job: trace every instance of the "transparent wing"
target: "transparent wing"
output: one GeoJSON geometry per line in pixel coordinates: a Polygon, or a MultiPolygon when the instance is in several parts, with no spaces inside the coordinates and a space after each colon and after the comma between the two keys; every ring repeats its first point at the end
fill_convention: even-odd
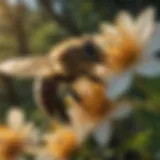
{"type": "Polygon", "coordinates": [[[5,62],[0,63],[0,73],[3,73],[10,76],[15,76],[21,78],[27,78],[34,77],[40,75],[47,75],[51,73],[52,72],[48,57],[40,56],[38,57],[33,57],[21,58],[17,58],[9,60],[3,61],[5,62]]]}

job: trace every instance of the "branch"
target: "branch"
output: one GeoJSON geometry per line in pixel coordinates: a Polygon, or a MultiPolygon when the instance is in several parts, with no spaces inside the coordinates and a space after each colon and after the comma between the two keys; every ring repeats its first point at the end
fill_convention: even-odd
{"type": "Polygon", "coordinates": [[[18,47],[19,55],[25,55],[29,53],[29,49],[27,41],[27,38],[25,33],[24,24],[24,11],[25,7],[23,3],[24,2],[19,1],[18,5],[17,3],[15,10],[16,8],[16,12],[14,15],[11,11],[11,9],[7,1],[6,0],[2,0],[2,2],[3,8],[4,8],[11,23],[14,31],[15,31],[15,35],[18,43],[18,47]]]}
{"type": "Polygon", "coordinates": [[[40,2],[43,6],[44,8],[52,18],[53,19],[62,27],[66,29],[70,34],[78,36],[81,35],[81,32],[78,28],[71,20],[72,19],[66,19],[60,15],[56,13],[52,7],[54,5],[51,3],[54,3],[50,0],[40,0],[40,2]]]}
{"type": "Polygon", "coordinates": [[[27,39],[27,38],[24,27],[24,19],[25,21],[24,17],[25,7],[23,3],[21,1],[18,5],[17,3],[16,9],[16,13],[14,19],[14,26],[15,28],[16,36],[19,46],[18,48],[20,56],[21,55],[25,55],[29,53],[30,53],[29,50],[27,39]]]}

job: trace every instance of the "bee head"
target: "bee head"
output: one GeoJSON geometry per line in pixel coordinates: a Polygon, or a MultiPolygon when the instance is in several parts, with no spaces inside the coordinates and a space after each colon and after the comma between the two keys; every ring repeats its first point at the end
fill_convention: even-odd
{"type": "Polygon", "coordinates": [[[91,36],[83,36],[85,37],[75,38],[67,40],[56,47],[55,46],[52,52],[51,50],[50,57],[53,69],[62,74],[68,76],[72,76],[77,77],[82,75],[86,75],[101,79],[107,74],[107,67],[105,66],[104,57],[103,59],[104,54],[101,49],[95,42],[93,37],[91,36]]]}

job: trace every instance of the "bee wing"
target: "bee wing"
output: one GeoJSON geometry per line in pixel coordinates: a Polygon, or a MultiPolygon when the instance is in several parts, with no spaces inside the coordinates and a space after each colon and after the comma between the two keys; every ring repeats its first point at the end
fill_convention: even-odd
{"type": "Polygon", "coordinates": [[[17,58],[13,59],[4,61],[5,62],[0,63],[0,73],[3,73],[10,76],[15,76],[21,78],[27,78],[34,77],[40,75],[42,76],[47,75],[52,73],[52,69],[50,65],[50,63],[48,57],[42,56],[38,56],[40,57],[35,57],[17,58]]]}

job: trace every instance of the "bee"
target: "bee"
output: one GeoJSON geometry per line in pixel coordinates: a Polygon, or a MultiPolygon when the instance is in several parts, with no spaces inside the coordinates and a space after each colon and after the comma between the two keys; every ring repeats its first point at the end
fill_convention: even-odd
{"type": "Polygon", "coordinates": [[[104,64],[105,64],[103,56],[105,55],[101,49],[96,43],[95,38],[94,36],[82,36],[84,37],[76,38],[71,38],[55,46],[51,49],[50,53],[44,56],[33,57],[23,58],[18,58],[2,62],[0,66],[0,71],[5,74],[12,75],[10,76],[25,77],[34,77],[41,76],[39,77],[53,76],[57,75],[65,77],[75,77],[75,76],[87,74],[91,76],[99,76],[102,74],[106,74],[102,71],[106,72],[106,68],[104,68],[104,64]]]}
{"type": "Polygon", "coordinates": [[[65,41],[59,44],[52,49],[50,53],[44,56],[33,57],[19,58],[9,60],[5,61],[0,64],[0,72],[10,76],[14,76],[20,78],[34,78],[35,80],[34,87],[34,91],[36,102],[51,116],[59,114],[61,118],[67,121],[70,119],[65,112],[64,106],[62,102],[63,100],[62,91],[65,85],[66,86],[79,76],[84,75],[91,77],[94,79],[99,79],[105,76],[107,72],[103,56],[105,55],[99,46],[95,42],[94,36],[87,36],[89,35],[78,38],[72,38],[65,41]]]}
{"type": "Polygon", "coordinates": [[[89,135],[93,132],[99,123],[103,118],[107,116],[109,117],[110,113],[114,110],[114,106],[112,102],[108,99],[106,97],[105,92],[105,88],[103,83],[94,79],[87,77],[82,76],[77,79],[70,84],[67,89],[64,95],[63,102],[68,107],[67,111],[69,116],[71,120],[69,124],[61,123],[56,123],[56,121],[53,121],[54,126],[56,126],[54,130],[45,136],[45,145],[42,153],[48,155],[48,157],[60,159],[68,159],[71,154],[77,149],[81,147],[81,146],[89,135]]]}
{"type": "Polygon", "coordinates": [[[35,98],[38,105],[45,109],[47,113],[51,116],[59,114],[63,119],[68,121],[69,118],[64,110],[63,97],[64,88],[75,81],[78,77],[85,76],[107,83],[107,94],[113,99],[121,94],[130,85],[132,78],[131,76],[127,74],[127,79],[124,74],[129,70],[131,70],[131,75],[137,64],[139,67],[139,60],[141,60],[141,53],[144,49],[153,32],[155,24],[154,21],[154,9],[149,8],[140,14],[140,16],[134,21],[132,21],[132,17],[127,13],[123,13],[118,14],[115,25],[108,25],[102,26],[102,32],[91,35],[87,35],[77,38],[71,38],[55,46],[48,55],[36,57],[21,58],[5,61],[0,64],[0,72],[9,75],[28,78],[35,78],[34,91],[35,98]],[[145,25],[146,29],[142,30],[145,25]]]}

